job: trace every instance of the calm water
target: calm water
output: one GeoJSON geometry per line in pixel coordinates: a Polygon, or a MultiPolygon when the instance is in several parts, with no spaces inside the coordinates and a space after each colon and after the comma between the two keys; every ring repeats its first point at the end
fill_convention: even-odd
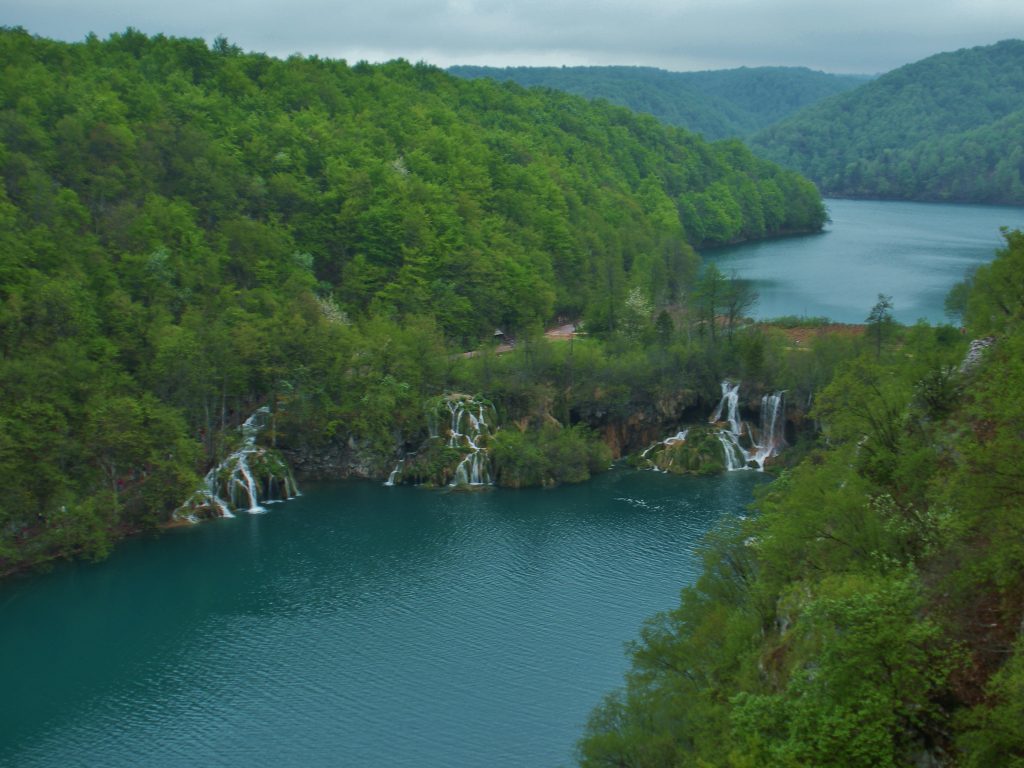
{"type": "Polygon", "coordinates": [[[893,297],[895,319],[908,324],[923,318],[933,323],[948,322],[942,306],[947,292],[973,267],[991,260],[1002,243],[1000,226],[1024,229],[1024,208],[899,202],[826,200],[832,221],[824,234],[770,241],[707,252],[705,256],[715,261],[722,270],[753,282],[761,300],[752,314],[759,319],[788,315],[825,316],[840,322],[862,323],[881,292],[893,297]]]}
{"type": "Polygon", "coordinates": [[[552,766],[568,764],[588,713],[621,679],[627,665],[622,643],[635,637],[644,617],[677,604],[679,587],[696,578],[695,544],[720,516],[741,513],[760,477],[751,472],[698,480],[618,469],[586,485],[550,490],[464,494],[356,483],[319,486],[261,516],[244,515],[123,544],[105,563],[64,565],[42,576],[0,585],[0,765],[35,766],[492,766],[552,766]]]}

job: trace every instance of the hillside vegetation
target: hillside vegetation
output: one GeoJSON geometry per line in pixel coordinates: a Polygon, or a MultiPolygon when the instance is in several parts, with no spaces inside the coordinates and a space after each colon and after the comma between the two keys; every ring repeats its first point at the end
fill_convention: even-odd
{"type": "Polygon", "coordinates": [[[893,71],[849,93],[840,95],[808,108],[752,137],[752,145],[759,154],[801,171],[814,180],[824,194],[837,196],[1020,204],[1024,199],[1024,40],[1007,40],[995,45],[939,54],[893,71]]]}
{"type": "Polygon", "coordinates": [[[596,99],[603,99],[698,133],[710,140],[749,136],[808,105],[856,87],[870,78],[865,76],[829,74],[798,67],[764,67],[694,72],[672,72],[650,67],[607,66],[603,67],[519,67],[499,68],[472,66],[455,66],[448,69],[451,74],[466,78],[488,78],[498,81],[513,81],[525,86],[540,86],[596,99]]]}
{"type": "Polygon", "coordinates": [[[650,620],[632,648],[632,668],[624,689],[609,696],[594,714],[579,752],[581,766],[833,766],[840,768],[919,765],[1000,768],[1024,765],[1024,477],[1019,450],[1024,418],[1019,392],[1024,391],[1024,233],[1012,231],[994,263],[979,268],[965,293],[966,325],[978,341],[967,358],[940,342],[941,330],[918,326],[901,335],[881,321],[868,328],[871,344],[839,365],[832,383],[817,395],[814,415],[825,428],[821,446],[762,492],[751,516],[725,525],[704,544],[704,572],[695,587],[684,590],[680,607],[650,620]]]}
{"type": "Polygon", "coordinates": [[[270,439],[281,445],[356,445],[379,465],[426,428],[422,404],[451,386],[452,351],[475,347],[498,327],[524,335],[559,314],[584,318],[591,332],[611,335],[651,321],[654,311],[688,303],[696,278],[695,245],[821,228],[825,211],[813,184],[755,157],[739,143],[708,144],[690,134],[610,105],[488,81],[468,82],[427,66],[397,61],[378,66],[296,57],[283,61],[242,51],[221,38],[215,44],[128,32],[77,44],[57,43],[8,28],[0,32],[0,392],[0,471],[6,483],[0,513],[0,570],[72,551],[101,554],[119,532],[161,522],[190,494],[204,470],[229,450],[232,431],[259,404],[271,407],[270,439]]]}

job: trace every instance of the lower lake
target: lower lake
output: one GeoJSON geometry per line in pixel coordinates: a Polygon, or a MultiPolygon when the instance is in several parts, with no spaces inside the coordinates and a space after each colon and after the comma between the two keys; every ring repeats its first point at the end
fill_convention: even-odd
{"type": "Polygon", "coordinates": [[[744,471],[706,480],[618,469],[586,484],[555,489],[466,493],[352,483],[318,485],[263,515],[244,515],[123,543],[105,562],[61,564],[53,572],[0,584],[0,766],[227,766],[536,767],[568,765],[590,710],[621,681],[628,664],[623,644],[636,636],[645,617],[677,605],[679,589],[698,574],[697,543],[717,520],[742,513],[762,475],[744,471]]]}
{"type": "Polygon", "coordinates": [[[1024,208],[1020,207],[832,199],[826,201],[831,220],[824,233],[769,241],[707,251],[704,255],[726,273],[751,282],[760,298],[752,313],[757,320],[782,316],[827,317],[837,322],[863,323],[880,293],[893,297],[894,319],[908,325],[922,318],[936,324],[950,321],[944,314],[944,299],[950,288],[975,267],[993,259],[995,250],[1004,244],[999,228],[1024,229],[1024,208]]]}

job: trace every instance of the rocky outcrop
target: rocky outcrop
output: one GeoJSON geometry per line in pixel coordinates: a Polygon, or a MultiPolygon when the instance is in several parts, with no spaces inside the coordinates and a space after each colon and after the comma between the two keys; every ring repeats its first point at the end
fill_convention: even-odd
{"type": "Polygon", "coordinates": [[[639,468],[652,468],[674,474],[687,474],[702,475],[717,474],[725,471],[723,449],[715,428],[706,426],[694,426],[682,431],[652,446],[636,456],[632,463],[639,468]]]}
{"type": "Polygon", "coordinates": [[[608,392],[595,391],[590,401],[572,413],[572,423],[585,425],[599,433],[615,459],[642,449],[661,438],[679,424],[700,420],[701,402],[699,396],[693,390],[681,390],[647,402],[633,402],[622,405],[612,403],[608,392]]]}
{"type": "Polygon", "coordinates": [[[995,343],[995,337],[990,336],[972,340],[968,351],[960,365],[959,369],[960,373],[968,373],[975,369],[980,363],[987,349],[995,343]]]}
{"type": "Polygon", "coordinates": [[[375,479],[386,477],[390,468],[387,464],[387,460],[378,452],[373,450],[368,442],[358,440],[351,435],[346,438],[336,439],[320,445],[306,445],[284,449],[282,453],[297,476],[304,479],[321,480],[328,480],[354,478],[375,479]]]}

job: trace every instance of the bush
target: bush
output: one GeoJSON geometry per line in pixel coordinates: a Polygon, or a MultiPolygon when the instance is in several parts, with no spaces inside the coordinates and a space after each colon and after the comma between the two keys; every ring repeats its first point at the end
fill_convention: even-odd
{"type": "Polygon", "coordinates": [[[492,440],[491,451],[497,484],[504,487],[551,486],[561,483],[574,483],[586,481],[594,474],[608,469],[611,459],[611,450],[590,431],[582,427],[564,428],[548,423],[542,429],[527,432],[511,429],[499,431],[492,440]]]}

